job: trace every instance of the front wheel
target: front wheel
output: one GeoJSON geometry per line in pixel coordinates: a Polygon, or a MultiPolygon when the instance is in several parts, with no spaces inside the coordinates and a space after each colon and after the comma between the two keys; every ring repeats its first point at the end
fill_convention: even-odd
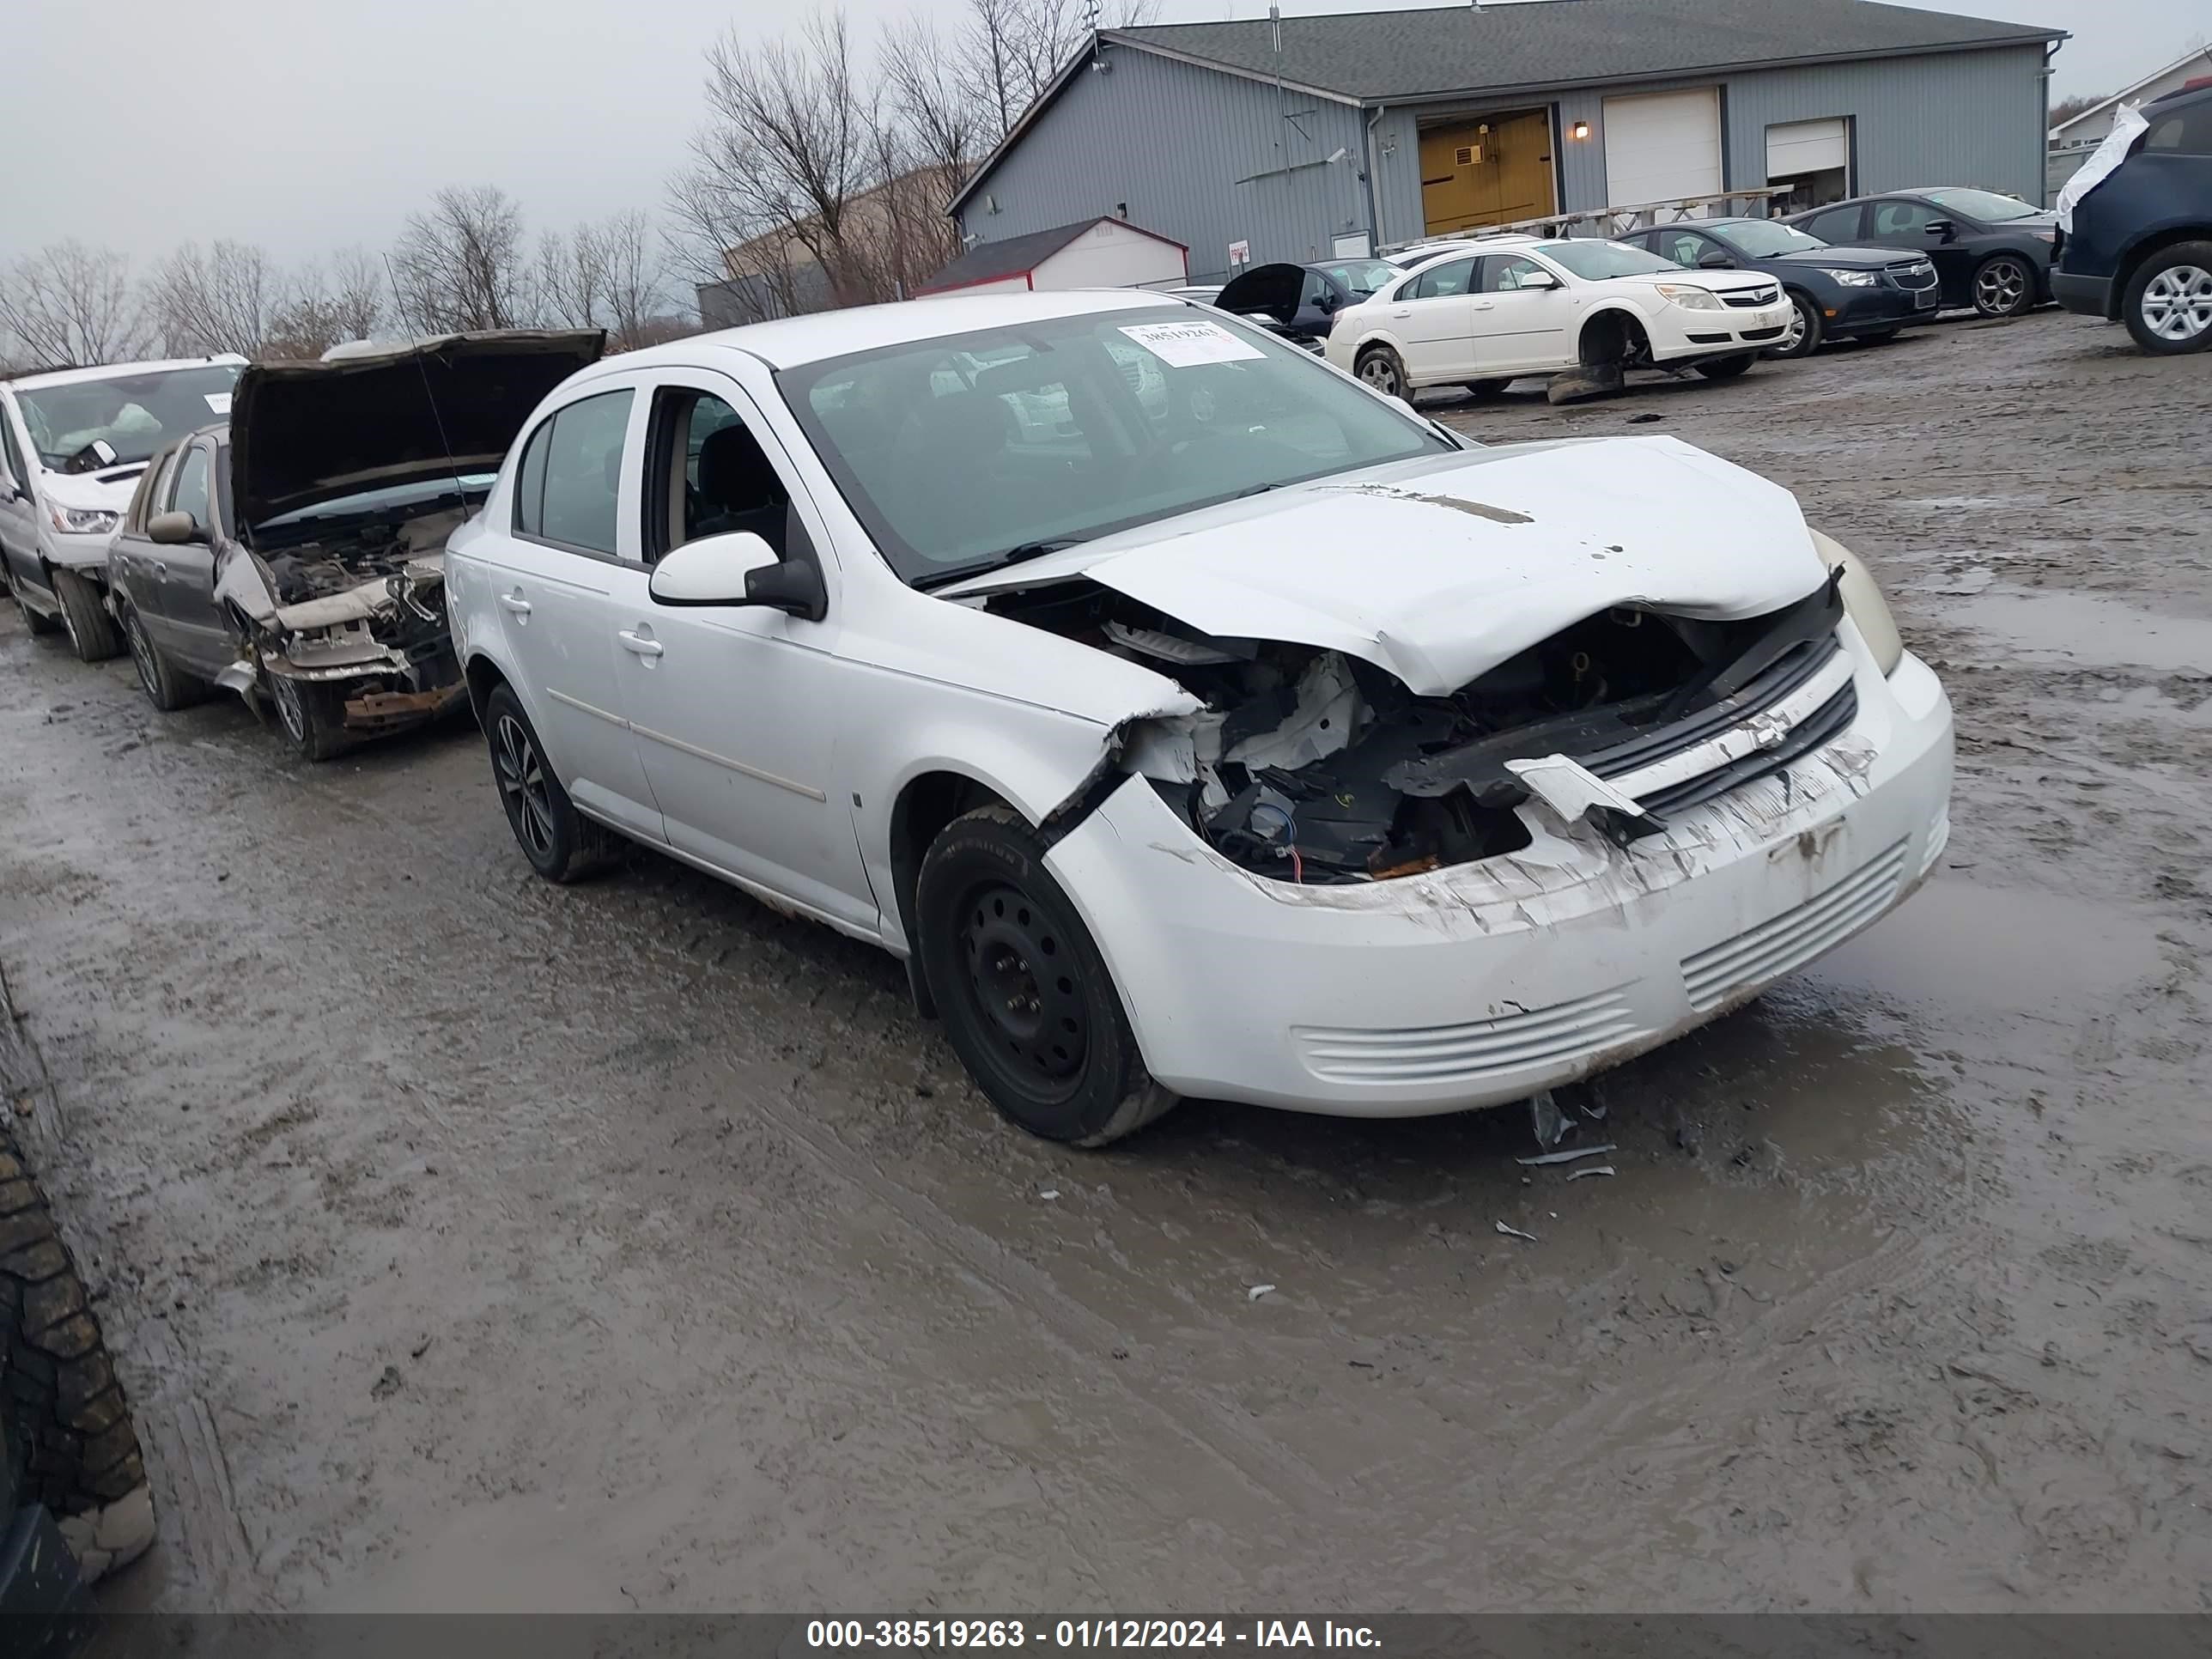
{"type": "Polygon", "coordinates": [[[1696,371],[1705,379],[1717,381],[1736,378],[1750,369],[1757,354],[1747,353],[1741,355],[1699,362],[1696,366],[1696,371]]]}
{"type": "Polygon", "coordinates": [[[546,758],[538,738],[511,689],[501,684],[486,699],[483,718],[495,779],[511,830],[532,868],[542,877],[557,883],[570,883],[608,866],[619,850],[616,836],[578,813],[546,758]]]}
{"type": "Polygon", "coordinates": [[[63,623],[76,656],[86,664],[105,660],[116,656],[123,647],[113,623],[106,611],[98,586],[75,570],[62,568],[52,571],[53,588],[60,603],[63,623]]]}
{"type": "Polygon", "coordinates": [[[2212,242],[2195,241],[2175,245],[2152,256],[2130,277],[2124,292],[2122,313],[2131,336],[2144,351],[2158,355],[2176,355],[2212,349],[2212,242]]]}
{"type": "Polygon", "coordinates": [[[1820,309],[1808,296],[1792,293],[1790,297],[1794,314],[1781,342],[1768,350],[1768,355],[1778,359],[1796,359],[1811,356],[1822,343],[1825,325],[1820,309]]]}
{"type": "Polygon", "coordinates": [[[1361,352],[1356,362],[1356,373],[1358,380],[1384,396],[1404,398],[1409,395],[1405,368],[1398,355],[1388,346],[1372,346],[1361,352]]]}
{"type": "Polygon", "coordinates": [[[2013,317],[2027,312],[2034,303],[2035,283],[2026,262],[2017,255],[2000,254],[1985,260],[1976,270],[1972,283],[1975,309],[1984,317],[2013,317]]]}
{"type": "Polygon", "coordinates": [[[330,760],[354,747],[357,738],[344,727],[342,701],[331,689],[319,683],[301,681],[289,676],[266,674],[268,691],[284,732],[300,754],[313,763],[330,760]]]}
{"type": "Polygon", "coordinates": [[[1027,824],[1008,807],[994,805],[967,813],[942,831],[924,858],[916,884],[917,941],[926,982],[957,1054],[998,1110],[1018,1126],[1045,1139],[1097,1147],[1133,1132],[1167,1111],[1176,1099],[1146,1072],[1121,1000],[1102,956],[1065,891],[1044,865],[1044,849],[1027,824]]]}

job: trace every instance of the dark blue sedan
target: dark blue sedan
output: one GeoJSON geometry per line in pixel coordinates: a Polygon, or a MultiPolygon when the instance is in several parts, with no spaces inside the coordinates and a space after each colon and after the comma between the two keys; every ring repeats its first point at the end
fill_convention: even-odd
{"type": "Polygon", "coordinates": [[[1689,269],[1748,269],[1777,277],[1793,306],[1796,316],[1782,342],[1768,350],[1775,357],[1806,356],[1825,342],[1846,338],[1887,339],[1906,325],[1933,319],[1941,300],[1936,270],[1928,257],[1887,248],[1838,246],[1773,220],[1720,217],[1650,228],[1615,239],[1641,246],[1689,269]]]}

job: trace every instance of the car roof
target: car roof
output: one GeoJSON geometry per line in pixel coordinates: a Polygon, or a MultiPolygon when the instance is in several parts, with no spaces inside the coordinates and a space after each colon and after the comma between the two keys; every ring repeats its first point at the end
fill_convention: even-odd
{"type": "Polygon", "coordinates": [[[789,368],[861,351],[926,341],[998,326],[1146,307],[1167,313],[1192,308],[1194,302],[1158,290],[1125,289],[942,295],[825,312],[742,325],[605,359],[585,374],[697,361],[700,352],[734,351],[750,355],[777,368],[789,368]]]}
{"type": "Polygon", "coordinates": [[[247,360],[239,354],[228,353],[191,358],[125,362],[43,372],[15,377],[3,383],[15,390],[34,389],[216,365],[246,365],[247,360]]]}

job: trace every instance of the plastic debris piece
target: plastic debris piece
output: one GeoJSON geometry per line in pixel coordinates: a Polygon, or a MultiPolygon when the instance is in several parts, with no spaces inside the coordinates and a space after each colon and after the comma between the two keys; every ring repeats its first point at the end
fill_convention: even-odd
{"type": "Polygon", "coordinates": [[[1612,1142],[1516,1158],[1516,1163],[1524,1166],[1539,1166],[1566,1163],[1589,1157],[1604,1154],[1617,1150],[1617,1145],[1612,1142]]]}
{"type": "Polygon", "coordinates": [[[1048,1188],[1041,1190],[1038,1195],[1042,1200],[1050,1201],[1057,1200],[1060,1195],[1058,1188],[1048,1188]]]}
{"type": "Polygon", "coordinates": [[[1255,1302],[1274,1291],[1277,1287],[1272,1284],[1260,1284],[1249,1287],[1248,1291],[1248,1300],[1255,1302]]]}
{"type": "Polygon", "coordinates": [[[1614,1176],[1618,1172],[1610,1164],[1578,1169],[1569,1172],[1566,1178],[1571,1181],[1589,1176],[1614,1176]]]}
{"type": "Polygon", "coordinates": [[[1540,1147],[1548,1150],[1557,1146],[1568,1128],[1568,1121],[1557,1104],[1552,1091],[1545,1090],[1529,1097],[1530,1122],[1532,1133],[1540,1147]]]}
{"type": "Polygon", "coordinates": [[[1529,1242],[1539,1242],[1535,1235],[1519,1230],[1499,1219],[1494,1223],[1496,1231],[1500,1235],[1521,1239],[1529,1242]]]}

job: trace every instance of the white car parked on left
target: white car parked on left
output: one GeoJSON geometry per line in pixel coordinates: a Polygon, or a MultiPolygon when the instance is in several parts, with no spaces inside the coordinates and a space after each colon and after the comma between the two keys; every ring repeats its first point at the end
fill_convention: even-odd
{"type": "Polygon", "coordinates": [[[447,543],[447,611],[510,825],[537,871],[569,880],[628,836],[906,958],[915,994],[994,1103],[1035,1133],[1094,1146],[1130,1131],[1185,1094],[1352,1115],[1410,1115],[1501,1103],[1616,1061],[1704,1022],[1870,923],[1918,884],[1943,845],[1951,762],[1949,707],[1931,671],[1904,650],[1872,578],[1775,486],[1667,437],[1478,448],[1235,318],[1166,297],[1114,291],[957,297],[787,319],[611,358],[573,375],[531,416],[481,512],[447,543]]]}

